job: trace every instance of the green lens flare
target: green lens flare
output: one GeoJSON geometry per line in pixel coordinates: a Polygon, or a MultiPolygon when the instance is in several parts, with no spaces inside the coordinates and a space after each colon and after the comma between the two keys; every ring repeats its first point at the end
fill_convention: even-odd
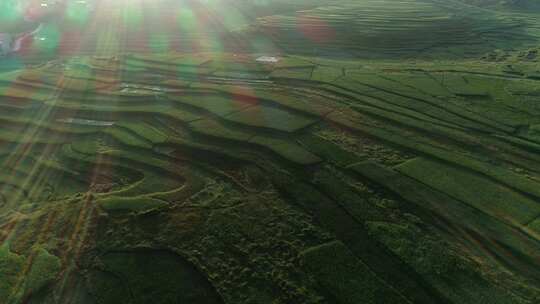
{"type": "Polygon", "coordinates": [[[10,33],[19,32],[22,24],[21,24],[23,19],[22,14],[22,10],[18,4],[16,0],[2,0],[0,3],[0,32],[6,32],[10,33]]]}
{"type": "Polygon", "coordinates": [[[144,15],[143,10],[141,6],[134,3],[134,4],[131,5],[124,8],[122,15],[124,25],[130,27],[140,26],[144,18],[144,15]]]}
{"type": "Polygon", "coordinates": [[[194,13],[191,9],[183,8],[178,11],[177,16],[177,22],[179,26],[182,31],[187,31],[195,29],[197,26],[197,19],[194,13]]]}
{"type": "Polygon", "coordinates": [[[3,0],[0,4],[0,24],[4,22],[14,21],[20,19],[22,15],[22,11],[21,9],[19,4],[18,6],[18,1],[14,0],[3,0]]]}
{"type": "Polygon", "coordinates": [[[68,22],[79,25],[83,25],[87,23],[89,19],[91,14],[90,9],[86,4],[82,4],[77,2],[69,2],[67,7],[66,9],[65,16],[68,22]]]}
{"type": "Polygon", "coordinates": [[[33,48],[37,51],[41,52],[50,53],[55,52],[58,48],[61,38],[61,34],[58,28],[55,24],[47,24],[38,32],[34,38],[33,48]]]}
{"type": "Polygon", "coordinates": [[[150,48],[153,52],[155,52],[159,53],[168,51],[170,48],[169,38],[168,35],[164,34],[155,34],[151,36],[149,40],[150,48]]]}

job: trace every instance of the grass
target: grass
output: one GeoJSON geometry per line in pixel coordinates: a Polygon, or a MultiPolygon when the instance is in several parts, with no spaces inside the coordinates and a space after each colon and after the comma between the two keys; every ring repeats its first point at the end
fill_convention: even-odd
{"type": "MultiPolygon", "coordinates": [[[[20,285],[30,293],[53,297],[75,286],[96,303],[324,303],[534,303],[538,295],[538,220],[540,195],[538,89],[533,76],[538,65],[521,55],[483,57],[484,50],[499,46],[517,46],[533,38],[522,33],[524,16],[492,12],[440,1],[359,1],[332,1],[332,5],[301,4],[307,10],[288,14],[275,7],[258,11],[242,29],[236,28],[228,44],[238,44],[242,53],[165,53],[163,35],[151,37],[151,49],[161,54],[119,54],[115,57],[69,59],[0,75],[0,140],[2,144],[0,187],[0,242],[9,239],[12,250],[0,249],[0,299],[21,296],[20,285]],[[266,31],[276,51],[251,54],[241,38],[244,31],[266,31]],[[106,126],[87,126],[59,122],[67,117],[114,122],[106,126]],[[280,57],[277,64],[256,64],[254,59],[263,55],[280,57]],[[65,268],[52,253],[73,254],[64,261],[78,266],[65,268]],[[319,53],[352,57],[346,60],[317,57],[319,53]],[[30,249],[38,238],[46,239],[47,247],[30,249]],[[464,266],[458,257],[477,263],[478,268],[464,266]],[[19,279],[19,273],[31,256],[33,263],[19,279]],[[32,194],[17,199],[19,191],[32,194]]],[[[197,18],[210,22],[212,9],[199,2],[197,18]]],[[[159,20],[158,28],[171,20],[159,20]]],[[[225,17],[222,26],[232,26],[225,17]]]]}
{"type": "Polygon", "coordinates": [[[294,132],[313,124],[316,120],[302,115],[294,114],[290,112],[276,108],[258,105],[241,111],[235,112],[227,116],[226,119],[240,124],[255,127],[271,129],[286,132],[294,132]]]}
{"type": "Polygon", "coordinates": [[[297,164],[304,165],[312,165],[321,162],[320,158],[306,150],[297,144],[287,140],[262,136],[253,136],[249,142],[261,145],[269,149],[285,159],[297,164]]]}
{"type": "MultiPolygon", "coordinates": [[[[354,172],[384,187],[410,203],[435,212],[445,219],[443,225],[452,231],[455,223],[459,222],[465,239],[471,236],[476,236],[475,241],[467,247],[480,253],[486,249],[478,244],[488,244],[494,240],[515,252],[520,252],[525,256],[535,251],[536,241],[518,230],[512,225],[507,224],[495,218],[473,208],[420,182],[403,175],[394,170],[387,169],[370,161],[365,161],[350,167],[354,172]],[[477,233],[482,230],[482,234],[477,233]]],[[[485,196],[491,193],[480,193],[485,196]]]]}
{"type": "Polygon", "coordinates": [[[360,162],[360,157],[342,149],[341,149],[334,144],[318,136],[304,136],[299,139],[300,143],[314,154],[319,156],[320,158],[333,163],[341,167],[345,167],[352,164],[360,162]]]}
{"type": "Polygon", "coordinates": [[[302,252],[301,257],[302,262],[309,272],[316,277],[319,283],[335,297],[339,303],[351,304],[356,303],[397,303],[405,300],[394,290],[393,290],[378,279],[375,274],[352,254],[342,242],[332,242],[315,247],[302,252]]]}
{"type": "Polygon", "coordinates": [[[16,287],[20,280],[23,271],[24,263],[24,257],[11,252],[8,245],[3,245],[0,249],[0,276],[3,280],[0,280],[0,297],[3,299],[8,301],[14,297],[16,291],[16,287]]]}
{"type": "MultiPolygon", "coordinates": [[[[132,294],[132,300],[134,304],[156,301],[164,303],[193,302],[207,304],[222,303],[221,299],[212,287],[193,265],[172,253],[161,251],[148,251],[142,250],[131,252],[113,252],[107,253],[101,257],[106,271],[115,275],[127,285],[132,294]]],[[[114,299],[121,298],[125,299],[131,297],[122,289],[103,293],[107,296],[102,303],[113,303],[114,299]],[[119,294],[125,296],[119,298],[119,294]]],[[[100,288],[96,291],[99,293],[108,287],[95,280],[100,288]]]]}
{"type": "Polygon", "coordinates": [[[45,288],[48,284],[52,283],[61,270],[61,262],[59,258],[51,254],[43,248],[37,248],[34,252],[34,256],[30,270],[26,277],[25,282],[25,293],[28,294],[35,293],[45,288]]]}
{"type": "Polygon", "coordinates": [[[2,279],[0,282],[0,295],[5,303],[21,303],[22,298],[39,291],[54,280],[59,272],[61,265],[60,260],[57,256],[52,255],[43,248],[36,248],[33,252],[30,266],[24,264],[29,260],[24,256],[11,252],[7,244],[0,247],[0,276],[2,279]]]}
{"type": "Polygon", "coordinates": [[[289,53],[316,55],[338,54],[348,56],[359,56],[375,58],[391,58],[413,56],[421,56],[431,58],[472,56],[487,51],[490,47],[489,43],[500,45],[520,44],[523,40],[511,36],[511,33],[519,33],[521,29],[517,26],[508,30],[506,26],[517,25],[511,18],[501,18],[497,15],[484,10],[476,9],[454,2],[450,3],[409,0],[397,4],[390,1],[345,1],[335,5],[325,5],[312,9],[303,11],[295,16],[289,14],[269,16],[257,19],[255,31],[271,32],[274,41],[285,48],[289,53]],[[509,36],[504,39],[491,34],[498,31],[503,32],[509,36]]]}
{"type": "Polygon", "coordinates": [[[462,170],[436,162],[424,159],[415,159],[397,167],[397,170],[422,182],[442,192],[444,192],[494,217],[515,225],[521,226],[529,222],[540,215],[540,208],[536,202],[505,187],[480,176],[472,174],[462,170]]]}
{"type": "Polygon", "coordinates": [[[150,198],[151,197],[122,197],[112,196],[100,200],[99,203],[106,211],[115,212],[142,212],[147,211],[158,208],[161,208],[168,205],[168,204],[162,201],[150,198]]]}
{"type": "Polygon", "coordinates": [[[191,96],[187,96],[183,95],[169,96],[170,99],[180,104],[186,105],[223,117],[235,112],[239,111],[252,105],[246,104],[227,97],[225,96],[209,94],[196,94],[191,96]]]}

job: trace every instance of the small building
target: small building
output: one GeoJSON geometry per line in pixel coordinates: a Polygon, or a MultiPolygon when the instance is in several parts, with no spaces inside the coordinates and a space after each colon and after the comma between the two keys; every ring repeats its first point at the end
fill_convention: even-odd
{"type": "Polygon", "coordinates": [[[279,62],[279,59],[277,57],[267,56],[262,56],[258,58],[257,57],[256,61],[262,63],[275,63],[279,62]]]}

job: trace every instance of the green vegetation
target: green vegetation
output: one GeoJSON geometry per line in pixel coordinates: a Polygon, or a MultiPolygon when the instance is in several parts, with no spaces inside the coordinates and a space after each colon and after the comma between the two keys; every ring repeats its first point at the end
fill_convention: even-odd
{"type": "Polygon", "coordinates": [[[162,207],[168,205],[165,202],[154,199],[147,197],[110,197],[103,199],[99,202],[102,207],[106,210],[112,212],[117,211],[121,212],[132,211],[138,211],[136,212],[146,211],[162,207]]]}
{"type": "Polygon", "coordinates": [[[533,200],[516,192],[511,189],[476,175],[446,165],[423,159],[415,159],[397,167],[398,171],[412,177],[417,180],[470,205],[477,209],[487,213],[496,218],[518,226],[528,223],[540,215],[540,206],[533,200]]]}
{"type": "Polygon", "coordinates": [[[1,298],[7,300],[11,299],[14,295],[16,291],[17,286],[20,282],[24,265],[24,257],[19,256],[15,253],[12,253],[7,245],[3,245],[0,249],[0,275],[2,278],[0,285],[0,294],[1,298]]]}
{"type": "Polygon", "coordinates": [[[43,248],[38,247],[33,250],[30,257],[27,257],[11,252],[7,244],[0,248],[0,275],[2,279],[0,286],[0,295],[5,303],[21,303],[22,299],[29,295],[40,291],[54,280],[60,271],[61,264],[59,258],[49,253],[43,248]]]}
{"type": "MultiPolygon", "coordinates": [[[[395,301],[469,303],[496,298],[499,304],[519,301],[506,290],[519,293],[523,303],[531,303],[538,292],[530,282],[538,273],[532,265],[537,250],[538,185],[536,123],[531,113],[529,125],[523,128],[521,114],[507,110],[536,111],[531,106],[507,97],[527,94],[528,86],[511,77],[463,75],[462,69],[482,70],[475,62],[434,66],[423,60],[412,66],[390,62],[351,62],[303,57],[289,57],[279,66],[268,66],[256,72],[275,80],[252,87],[194,79],[209,76],[240,69],[246,58],[213,61],[212,55],[164,64],[175,55],[150,57],[126,56],[110,60],[119,63],[110,69],[124,70],[123,63],[144,62],[146,68],[163,75],[192,61],[193,74],[182,74],[178,79],[151,84],[136,75],[129,76],[130,85],[96,89],[91,97],[86,94],[98,64],[84,66],[84,72],[67,75],[81,83],[63,86],[63,95],[56,100],[32,94],[10,96],[31,101],[17,105],[20,114],[0,116],[5,129],[0,138],[13,146],[7,147],[2,161],[12,172],[3,175],[1,208],[31,215],[68,206],[87,206],[79,215],[69,215],[82,221],[75,228],[91,232],[99,215],[99,248],[104,251],[139,248],[162,248],[179,250],[195,262],[226,301],[241,302],[297,299],[300,303],[321,299],[346,303],[360,299],[391,302],[395,301]],[[287,244],[279,240],[305,210],[313,216],[319,230],[309,232],[310,236],[295,235],[287,244]],[[247,240],[238,231],[254,233],[248,218],[263,226],[249,250],[223,244],[223,239],[247,240]],[[280,217],[289,221],[282,231],[274,231],[275,224],[260,222],[271,212],[282,212],[285,201],[300,209],[280,217]],[[498,255],[506,264],[502,269],[489,246],[493,240],[516,255],[498,255]],[[37,120],[30,104],[42,104],[51,114],[37,120]],[[301,259],[305,268],[293,276],[292,265],[282,259],[301,259]],[[206,240],[202,228],[207,221],[214,240],[206,240]],[[244,253],[230,261],[221,259],[232,254],[231,247],[244,253]],[[254,206],[272,206],[279,200],[281,208],[260,211],[254,206]],[[17,147],[25,142],[39,144],[26,152],[17,147]],[[208,260],[212,246],[221,246],[213,260],[208,260]],[[299,69],[313,69],[309,76],[294,73],[299,69]],[[256,288],[261,281],[273,285],[272,289],[256,288]],[[444,255],[438,251],[451,245],[454,251],[444,255]],[[236,284],[225,278],[235,269],[236,284]],[[270,234],[278,236],[271,244],[264,240],[270,234]],[[256,249],[276,243],[281,248],[256,249]],[[42,145],[48,145],[51,152],[43,154],[42,145]],[[261,252],[275,252],[276,256],[261,256],[261,252]],[[261,259],[275,266],[259,266],[261,259]],[[229,266],[221,270],[214,260],[229,266]],[[193,251],[197,243],[209,245],[193,251]],[[247,208],[239,218],[237,208],[247,208]],[[238,270],[234,263],[247,265],[238,270]],[[490,79],[499,85],[491,88],[490,79]],[[480,104],[487,110],[477,111],[480,104]],[[481,267],[469,261],[480,261],[481,267]]],[[[86,279],[76,282],[99,303],[112,303],[128,298],[135,302],[146,297],[129,295],[144,281],[123,282],[125,264],[117,259],[105,269],[91,256],[83,256],[86,279]]],[[[55,258],[40,253],[36,268],[25,275],[40,299],[49,297],[48,288],[54,289],[55,258]],[[38,269],[50,269],[51,277],[38,269]]],[[[44,65],[21,77],[5,78],[14,85],[50,91],[59,71],[44,65]]],[[[149,284],[146,288],[164,296],[164,304],[176,292],[173,287],[149,284]]],[[[37,217],[31,217],[32,227],[48,227],[37,217]]],[[[17,220],[16,213],[8,212],[4,221],[17,220]]]]}
{"type": "Polygon", "coordinates": [[[39,291],[43,288],[48,284],[52,283],[60,271],[61,269],[61,262],[59,258],[51,254],[42,248],[38,248],[33,252],[34,256],[32,260],[32,264],[30,269],[25,280],[25,293],[34,293],[39,291]]]}
{"type": "Polygon", "coordinates": [[[410,0],[397,3],[391,1],[370,0],[372,1],[343,1],[335,5],[331,1],[326,5],[302,11],[295,15],[287,14],[266,16],[258,19],[254,31],[258,33],[271,32],[278,45],[285,47],[287,51],[309,55],[325,55],[338,53],[352,56],[357,55],[371,58],[421,56],[432,58],[460,58],[483,53],[495,45],[499,47],[509,47],[525,43],[527,37],[518,19],[471,6],[455,1],[436,1],[410,0]]]}
{"type": "Polygon", "coordinates": [[[100,304],[112,304],[119,300],[128,303],[147,303],[159,299],[159,303],[177,303],[186,302],[210,304],[217,303],[223,303],[221,299],[204,278],[190,263],[171,253],[156,251],[138,251],[133,252],[114,252],[106,253],[101,259],[104,265],[105,274],[93,275],[91,279],[96,288],[94,291],[101,296],[100,304]],[[108,274],[112,274],[123,281],[115,282],[128,288],[115,292],[106,292],[110,287],[103,284],[102,277],[108,274]],[[123,297],[118,297],[119,293],[123,297]]]}
{"type": "MultiPolygon", "coordinates": [[[[536,304],[540,298],[540,75],[540,12],[532,1],[450,0],[319,0],[99,1],[66,1],[66,7],[43,19],[43,29],[17,53],[0,58],[0,304],[84,303],[93,304],[139,303],[330,304],[362,303],[475,304],[536,304]]],[[[0,3],[0,30],[18,25],[23,13],[40,14],[40,4],[31,12],[0,3]]]]}
{"type": "Polygon", "coordinates": [[[334,242],[316,247],[303,252],[301,256],[306,268],[320,281],[324,288],[330,291],[339,303],[350,304],[362,302],[365,303],[397,303],[404,300],[400,297],[398,293],[387,286],[376,277],[366,265],[356,259],[343,243],[338,242],[334,242]]]}

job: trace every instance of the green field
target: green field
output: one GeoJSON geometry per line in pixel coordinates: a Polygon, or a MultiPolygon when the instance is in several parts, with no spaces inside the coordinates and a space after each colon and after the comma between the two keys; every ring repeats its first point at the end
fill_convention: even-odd
{"type": "MultiPolygon", "coordinates": [[[[60,18],[44,20],[44,27],[60,29],[55,35],[44,34],[27,50],[0,58],[0,304],[96,304],[139,303],[316,304],[398,303],[443,304],[535,304],[540,302],[540,10],[533,1],[452,0],[262,1],[248,0],[170,1],[131,0],[114,2],[68,1],[60,18]],[[39,41],[50,42],[54,36],[61,42],[38,49],[39,41]],[[270,56],[275,62],[260,60],[270,56]]],[[[0,26],[17,26],[17,15],[3,14],[0,26]]]]}

